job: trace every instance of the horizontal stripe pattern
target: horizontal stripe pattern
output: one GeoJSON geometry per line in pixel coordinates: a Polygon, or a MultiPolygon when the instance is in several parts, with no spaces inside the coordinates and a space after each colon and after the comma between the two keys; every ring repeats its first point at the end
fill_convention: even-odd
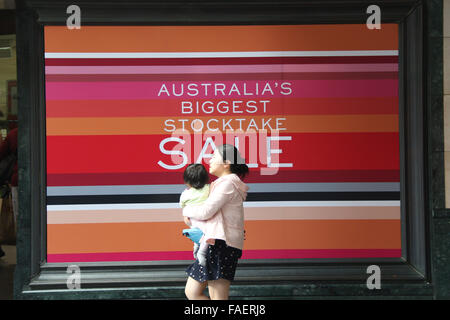
{"type": "MultiPolygon", "coordinates": [[[[273,207],[352,207],[382,207],[391,206],[393,207],[401,205],[399,201],[266,201],[264,202],[244,202],[243,204],[244,208],[250,208],[270,206],[273,207]]],[[[120,203],[116,204],[69,205],[47,205],[47,211],[82,211],[89,210],[87,211],[100,210],[136,210],[159,209],[175,209],[179,208],[179,203],[131,203],[127,204],[120,203]]]]}
{"type": "MultiPolygon", "coordinates": [[[[249,183],[247,184],[252,192],[272,192],[276,190],[279,192],[367,192],[393,191],[400,192],[400,184],[398,183],[307,183],[249,183]]],[[[66,187],[47,187],[47,196],[89,195],[109,195],[142,194],[181,194],[187,187],[182,184],[167,184],[165,185],[129,185],[113,186],[109,185],[101,186],[84,186],[78,187],[74,186],[66,187]]]]}
{"type": "MultiPolygon", "coordinates": [[[[339,250],[244,250],[241,259],[309,259],[370,258],[396,258],[401,257],[401,249],[341,249],[339,250]]],[[[46,256],[49,263],[87,262],[103,262],[126,261],[143,261],[192,260],[192,251],[170,251],[168,252],[133,252],[119,253],[115,252],[105,253],[57,254],[50,254],[46,256]]]]}
{"type": "MultiPolygon", "coordinates": [[[[399,249],[401,244],[400,225],[400,220],[251,220],[245,222],[246,237],[245,244],[245,250],[309,249],[399,249]],[[269,229],[271,236],[267,237],[269,229]]],[[[186,227],[183,222],[142,222],[138,223],[95,223],[73,224],[47,224],[48,254],[103,252],[179,251],[186,251],[192,249],[192,242],[181,234],[186,227]]]]}
{"type": "Polygon", "coordinates": [[[131,82],[144,81],[210,81],[235,80],[278,80],[287,77],[292,80],[333,80],[337,79],[341,80],[348,79],[346,80],[386,79],[398,79],[398,72],[361,72],[335,73],[337,72],[329,73],[322,72],[320,73],[249,73],[245,74],[225,73],[203,74],[142,74],[102,74],[98,75],[90,74],[86,75],[84,74],[64,75],[56,74],[46,76],[46,80],[50,82],[114,82],[127,81],[131,82]]]}
{"type": "MultiPolygon", "coordinates": [[[[249,175],[245,180],[246,183],[285,183],[306,182],[310,183],[349,182],[398,182],[400,179],[400,170],[294,170],[281,170],[273,175],[268,175],[252,174],[253,168],[249,175]]],[[[139,185],[148,185],[149,183],[160,184],[176,184],[183,183],[182,178],[179,172],[169,172],[165,173],[159,172],[121,172],[117,173],[84,173],[62,174],[47,174],[47,186],[86,186],[109,185],[128,185],[132,184],[139,185]]]]}
{"type": "Polygon", "coordinates": [[[256,56],[251,58],[245,57],[223,58],[204,58],[200,59],[196,58],[103,58],[63,58],[53,59],[49,58],[45,59],[45,66],[153,66],[158,65],[171,66],[222,65],[250,65],[273,64],[345,64],[349,65],[367,63],[375,63],[379,64],[386,63],[394,63],[398,64],[398,56],[385,56],[381,55],[377,56],[329,56],[291,57],[260,57],[256,56]]]}
{"type": "Polygon", "coordinates": [[[46,131],[48,136],[111,135],[151,135],[162,134],[175,131],[175,128],[181,129],[185,127],[185,133],[207,133],[207,131],[226,131],[231,127],[236,131],[240,129],[247,131],[253,130],[256,136],[260,128],[278,128],[285,133],[306,133],[317,132],[321,133],[332,132],[398,132],[399,120],[397,115],[305,115],[297,116],[271,115],[270,117],[264,116],[243,117],[236,123],[232,117],[215,117],[213,122],[207,117],[196,117],[172,118],[169,123],[167,118],[154,117],[150,118],[143,117],[135,118],[82,118],[83,125],[80,129],[80,118],[51,118],[47,119],[46,131]]]}
{"type": "Polygon", "coordinates": [[[231,48],[236,55],[243,56],[242,52],[328,51],[334,52],[339,51],[393,51],[398,50],[398,24],[384,24],[381,31],[373,32],[364,24],[336,24],[332,25],[274,25],[266,26],[262,25],[254,26],[87,26],[75,32],[64,27],[48,26],[44,29],[45,53],[116,53],[120,52],[132,54],[136,57],[142,52],[169,53],[189,52],[194,54],[198,52],[220,52],[229,53],[231,48]],[[122,39],[121,48],[117,48],[117,39],[122,39]],[[152,39],[152,41],[143,41],[143,39],[152,39]]]}
{"type": "MultiPolygon", "coordinates": [[[[131,83],[122,81],[99,82],[93,87],[91,83],[85,82],[46,82],[46,98],[50,100],[63,100],[88,99],[92,100],[103,99],[168,99],[166,94],[157,95],[161,90],[162,84],[157,82],[135,82],[131,83]]],[[[398,96],[398,80],[394,79],[367,79],[365,80],[295,80],[289,81],[292,85],[292,93],[291,97],[313,97],[317,96],[326,97],[394,97],[398,96]]],[[[259,89],[261,93],[268,82],[259,82],[252,80],[247,81],[221,81],[226,87],[229,93],[235,83],[241,91],[225,95],[229,98],[238,99],[243,97],[244,84],[256,92],[257,83],[260,87],[259,89]]],[[[195,84],[201,88],[201,82],[185,82],[169,83],[167,81],[166,86],[171,88],[176,87],[176,93],[183,93],[182,88],[186,88],[190,84],[195,84]]],[[[277,91],[272,94],[266,89],[266,93],[259,95],[260,99],[272,97],[283,97],[283,94],[277,91]]],[[[198,94],[197,99],[201,99],[218,98],[213,95],[207,95],[203,94],[198,94]]],[[[282,82],[282,78],[277,81],[271,80],[271,86],[276,87],[278,82],[282,82]]],[[[181,97],[184,99],[189,99],[193,98],[186,93],[181,97]]]]}
{"type": "MultiPolygon", "coordinates": [[[[353,200],[357,201],[382,200],[400,200],[400,192],[282,192],[262,193],[252,192],[247,195],[246,201],[336,201],[344,201],[353,200]]],[[[92,204],[115,203],[161,203],[168,202],[177,203],[179,200],[179,194],[139,194],[137,195],[111,195],[55,196],[51,196],[47,197],[47,204],[51,205],[68,204],[92,204]]]]}
{"type": "MultiPolygon", "coordinates": [[[[360,205],[340,206],[309,206],[305,204],[301,206],[292,206],[279,205],[277,202],[268,204],[264,203],[251,203],[252,206],[245,205],[245,221],[258,220],[378,220],[400,220],[400,210],[399,206],[379,206],[378,202],[376,206],[371,206],[362,201],[360,205]]],[[[89,206],[85,206],[85,210],[73,210],[78,206],[51,206],[54,207],[62,207],[66,210],[57,211],[56,208],[48,209],[47,216],[47,224],[69,224],[92,223],[128,223],[132,222],[136,223],[147,222],[183,222],[180,208],[129,209],[102,209],[98,205],[96,210],[87,210],[89,206]]]]}
{"type": "Polygon", "coordinates": [[[356,72],[398,72],[398,64],[392,63],[390,64],[354,64],[350,65],[334,64],[306,64],[292,65],[288,64],[268,65],[230,65],[184,66],[88,66],[49,66],[45,67],[45,71],[46,75],[103,75],[101,74],[114,75],[144,74],[146,75],[154,74],[158,75],[163,74],[198,74],[255,73],[280,73],[326,73],[341,72],[345,73],[356,72]]]}
{"type": "MultiPolygon", "coordinates": [[[[46,107],[46,114],[47,118],[57,118],[72,117],[76,118],[85,117],[107,118],[112,117],[167,117],[180,116],[180,105],[183,100],[179,99],[157,100],[143,100],[134,99],[130,100],[47,100],[46,107]]],[[[270,98],[271,109],[275,114],[292,115],[345,115],[349,114],[362,115],[391,114],[398,115],[398,97],[382,97],[369,99],[358,97],[347,97],[343,98],[292,98],[288,101],[282,98],[270,98]]],[[[216,108],[203,110],[200,105],[197,112],[197,108],[195,104],[191,113],[185,113],[186,116],[223,116],[223,111],[216,108]]],[[[226,101],[228,105],[232,105],[232,99],[209,99],[215,106],[221,101],[226,101]]],[[[243,106],[253,99],[240,99],[243,106]]],[[[260,110],[256,110],[253,114],[260,115],[265,114],[260,110]]],[[[84,119],[77,119],[81,123],[84,119]]]]}
{"type": "MultiPolygon", "coordinates": [[[[165,172],[160,163],[171,164],[181,164],[184,159],[180,156],[173,156],[169,154],[164,154],[158,150],[161,143],[168,136],[162,135],[106,135],[74,136],[47,136],[47,174],[87,173],[156,172],[165,172]],[[151,148],[142,148],[142,146],[154,146],[151,148]]],[[[292,163],[295,167],[266,173],[268,180],[270,175],[277,175],[285,170],[399,170],[399,137],[397,132],[359,132],[355,133],[339,132],[337,133],[289,133],[290,141],[279,141],[279,146],[275,149],[282,149],[282,154],[271,154],[274,163],[292,163]],[[302,156],[298,156],[298,150],[304,150],[302,156]]],[[[240,152],[248,163],[259,162],[261,166],[267,167],[267,142],[265,138],[255,135],[256,141],[248,139],[244,147],[242,138],[240,152]],[[254,148],[250,153],[250,145],[258,144],[258,153],[254,148]]],[[[194,137],[191,143],[186,148],[187,163],[195,163],[201,150],[193,154],[194,137]]],[[[177,144],[173,142],[164,146],[170,150],[177,144]]],[[[210,144],[205,154],[211,154],[212,147],[210,144]]],[[[252,171],[250,175],[260,174],[260,170],[252,171]]],[[[223,142],[230,141],[224,136],[223,142]]],[[[155,184],[165,184],[154,181],[155,184]]]]}
{"type": "Polygon", "coordinates": [[[351,51],[250,51],[228,52],[162,52],[158,53],[150,52],[104,52],[86,53],[68,52],[70,53],[53,52],[45,53],[45,59],[54,59],[61,58],[65,59],[92,58],[163,58],[167,59],[174,58],[218,58],[251,57],[308,57],[345,56],[345,57],[352,56],[389,56],[398,55],[398,50],[370,50],[364,51],[355,50],[351,51]]]}
{"type": "MultiPolygon", "coordinates": [[[[88,26],[75,33],[62,26],[45,26],[44,31],[45,44],[47,157],[47,262],[186,260],[192,259],[192,243],[180,234],[183,227],[178,200],[183,187],[182,168],[170,170],[160,164],[179,164],[182,159],[162,151],[172,149],[176,143],[162,143],[177,129],[187,126],[191,134],[186,141],[210,137],[215,144],[220,144],[220,135],[199,136],[207,130],[256,130],[260,135],[256,140],[235,131],[238,145],[251,169],[245,181],[251,187],[245,206],[246,222],[245,259],[351,258],[358,257],[401,257],[398,89],[398,25],[386,23],[380,33],[369,32],[365,25],[289,26],[176,26],[88,26]],[[260,129],[267,129],[269,135],[275,135],[274,129],[280,129],[281,141],[268,145],[260,129]],[[267,154],[276,166],[268,168],[267,154]],[[250,152],[249,145],[257,146],[257,154],[250,152]],[[121,47],[117,48],[116,38],[123,39],[121,47]],[[267,238],[267,229],[274,235],[267,238]]],[[[187,162],[207,161],[213,145],[204,150],[205,157],[198,159],[198,152],[187,151],[187,162]]]]}

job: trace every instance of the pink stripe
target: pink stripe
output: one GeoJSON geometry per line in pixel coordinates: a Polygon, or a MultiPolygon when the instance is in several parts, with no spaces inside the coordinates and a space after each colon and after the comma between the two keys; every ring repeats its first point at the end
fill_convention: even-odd
{"type": "Polygon", "coordinates": [[[93,253],[71,254],[47,254],[47,262],[51,263],[66,262],[91,262],[134,261],[144,261],[167,260],[189,260],[193,259],[192,251],[174,251],[170,252],[138,252],[104,253],[93,253]]]}
{"type": "Polygon", "coordinates": [[[301,250],[244,250],[242,259],[296,259],[319,258],[388,258],[401,257],[401,249],[321,249],[310,249],[312,250],[303,249],[301,250]]]}
{"type": "MultiPolygon", "coordinates": [[[[254,97],[256,99],[269,99],[275,97],[392,97],[398,96],[398,80],[384,79],[380,80],[304,80],[236,81],[232,82],[228,81],[216,82],[224,84],[226,89],[224,97],[219,91],[216,97],[211,85],[206,96],[204,90],[200,90],[197,96],[188,96],[187,84],[197,83],[197,88],[203,89],[201,82],[102,82],[97,83],[87,82],[46,82],[46,96],[48,100],[84,100],[107,99],[157,99],[180,98],[188,100],[222,98],[242,99],[254,97]],[[182,84],[185,89],[182,96],[175,96],[172,92],[172,85],[175,85],[175,93],[180,94],[182,84]],[[163,84],[168,88],[170,96],[163,92],[158,96],[163,84]],[[230,91],[235,83],[240,94],[230,91]],[[282,82],[288,82],[292,85],[284,85],[284,89],[280,89],[282,82]],[[254,92],[254,96],[244,95],[244,89],[248,94],[254,92]],[[256,84],[258,84],[258,94],[256,94],[256,84]],[[269,92],[268,85],[273,93],[269,92]]],[[[208,80],[207,84],[216,83],[208,80]]]]}
{"type": "Polygon", "coordinates": [[[188,73],[186,74],[221,73],[267,73],[274,72],[278,73],[285,72],[393,72],[398,71],[398,64],[392,63],[384,64],[283,64],[261,65],[221,65],[177,66],[49,66],[45,67],[46,74],[181,74],[188,73]]]}
{"type": "MultiPolygon", "coordinates": [[[[401,249],[335,249],[309,250],[244,250],[242,259],[299,259],[322,258],[396,258],[401,257],[401,249]]],[[[47,260],[50,263],[83,262],[142,261],[180,260],[193,260],[192,255],[192,251],[175,251],[171,252],[136,252],[114,253],[95,253],[73,254],[47,254],[47,260]]]]}

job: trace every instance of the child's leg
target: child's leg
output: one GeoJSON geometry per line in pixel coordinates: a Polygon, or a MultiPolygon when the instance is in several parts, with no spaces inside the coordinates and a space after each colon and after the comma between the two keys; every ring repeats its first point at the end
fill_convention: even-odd
{"type": "Polygon", "coordinates": [[[206,257],[208,248],[208,244],[203,242],[203,243],[200,244],[197,254],[197,258],[201,266],[206,266],[206,257]]]}
{"type": "Polygon", "coordinates": [[[194,242],[194,246],[193,253],[194,259],[197,259],[197,254],[199,250],[200,245],[198,243],[194,242]]]}

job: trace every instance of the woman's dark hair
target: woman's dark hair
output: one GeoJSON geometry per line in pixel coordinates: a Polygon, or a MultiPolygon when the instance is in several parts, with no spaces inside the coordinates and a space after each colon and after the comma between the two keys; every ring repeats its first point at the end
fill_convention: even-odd
{"type": "Polygon", "coordinates": [[[231,173],[235,173],[239,178],[243,179],[249,172],[249,168],[245,163],[245,159],[242,158],[239,151],[235,146],[228,144],[224,144],[217,148],[224,161],[230,161],[230,169],[231,173]]]}
{"type": "Polygon", "coordinates": [[[206,169],[203,165],[198,163],[193,163],[195,164],[190,164],[185,170],[183,176],[184,182],[192,187],[196,189],[200,189],[204,187],[204,185],[208,183],[209,181],[209,177],[208,173],[206,169]]]}

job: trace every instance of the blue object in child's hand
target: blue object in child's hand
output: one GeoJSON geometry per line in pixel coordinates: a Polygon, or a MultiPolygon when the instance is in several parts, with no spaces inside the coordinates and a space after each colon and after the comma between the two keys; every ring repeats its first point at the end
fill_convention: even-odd
{"type": "Polygon", "coordinates": [[[192,228],[188,229],[184,229],[183,231],[183,235],[188,237],[189,239],[198,244],[200,244],[200,240],[203,235],[203,232],[198,228],[192,228]]]}

